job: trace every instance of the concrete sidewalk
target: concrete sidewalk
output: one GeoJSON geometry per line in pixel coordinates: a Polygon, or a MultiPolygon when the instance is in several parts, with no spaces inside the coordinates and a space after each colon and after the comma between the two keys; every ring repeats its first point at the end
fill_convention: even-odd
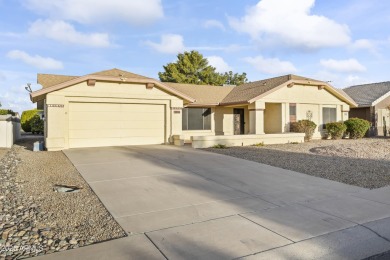
{"type": "Polygon", "coordinates": [[[133,146],[67,150],[66,154],[115,218],[129,235],[128,237],[77,249],[40,257],[38,259],[200,259],[231,259],[238,258],[263,259],[361,259],[390,250],[390,187],[372,191],[232,157],[192,149],[169,146],[133,146]]]}

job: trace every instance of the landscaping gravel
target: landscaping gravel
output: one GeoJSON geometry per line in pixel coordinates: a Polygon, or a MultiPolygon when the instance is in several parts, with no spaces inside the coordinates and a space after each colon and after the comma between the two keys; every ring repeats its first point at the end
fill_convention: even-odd
{"type": "Polygon", "coordinates": [[[31,152],[33,140],[29,139],[18,143],[3,157],[0,163],[0,259],[18,259],[70,249],[125,236],[125,232],[113,218],[67,158],[62,152],[31,152]],[[54,185],[67,185],[82,188],[77,192],[69,193],[55,192],[54,185]]]}
{"type": "Polygon", "coordinates": [[[9,151],[9,149],[1,148],[0,149],[0,161],[4,155],[9,151]]]}
{"type": "Polygon", "coordinates": [[[209,148],[205,150],[274,166],[307,174],[365,188],[374,189],[390,185],[390,139],[369,138],[358,140],[314,140],[310,142],[295,144],[288,144],[257,146],[235,147],[224,149],[209,148]]]}

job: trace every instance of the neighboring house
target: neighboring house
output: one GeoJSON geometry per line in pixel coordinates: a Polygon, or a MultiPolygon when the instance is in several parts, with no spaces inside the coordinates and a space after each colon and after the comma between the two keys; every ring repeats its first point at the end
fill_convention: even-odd
{"type": "Polygon", "coordinates": [[[383,136],[384,134],[385,124],[387,127],[387,131],[389,131],[390,121],[390,111],[388,108],[390,105],[390,82],[384,82],[380,83],[376,83],[354,86],[344,89],[344,90],[359,106],[351,109],[349,116],[361,118],[370,121],[372,125],[368,135],[374,136],[378,135],[383,136]]]}
{"type": "Polygon", "coordinates": [[[282,143],[303,141],[303,134],[289,133],[289,124],[300,119],[312,119],[318,126],[314,138],[321,138],[324,124],[328,122],[346,120],[350,106],[355,107],[356,103],[341,91],[335,89],[325,82],[293,75],[289,75],[248,83],[235,87],[195,85],[161,82],[151,78],[116,69],[112,69],[79,77],[73,76],[38,74],[38,83],[42,85],[42,89],[31,93],[31,100],[44,108],[46,121],[45,128],[45,143],[48,150],[60,150],[70,148],[171,143],[181,144],[185,141],[191,141],[194,147],[206,147],[214,144],[243,145],[258,143],[262,141],[266,143],[282,143]]]}

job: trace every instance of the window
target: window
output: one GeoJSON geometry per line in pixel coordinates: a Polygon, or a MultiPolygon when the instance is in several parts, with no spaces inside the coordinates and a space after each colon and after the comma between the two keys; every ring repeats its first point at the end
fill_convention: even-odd
{"type": "Polygon", "coordinates": [[[322,111],[323,113],[323,129],[325,129],[327,123],[336,122],[337,120],[337,112],[336,108],[333,108],[323,107],[322,111]]]}
{"type": "Polygon", "coordinates": [[[289,106],[289,110],[290,122],[296,122],[296,103],[290,103],[289,106]]]}
{"type": "Polygon", "coordinates": [[[211,130],[211,109],[209,108],[185,108],[183,109],[182,118],[182,129],[185,130],[211,130]]]}

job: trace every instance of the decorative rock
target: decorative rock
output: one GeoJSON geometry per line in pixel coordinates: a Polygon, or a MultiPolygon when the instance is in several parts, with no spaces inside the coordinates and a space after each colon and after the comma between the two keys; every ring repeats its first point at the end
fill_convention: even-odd
{"type": "Polygon", "coordinates": [[[77,240],[75,240],[73,239],[68,242],[72,245],[76,245],[78,243],[77,240]]]}

